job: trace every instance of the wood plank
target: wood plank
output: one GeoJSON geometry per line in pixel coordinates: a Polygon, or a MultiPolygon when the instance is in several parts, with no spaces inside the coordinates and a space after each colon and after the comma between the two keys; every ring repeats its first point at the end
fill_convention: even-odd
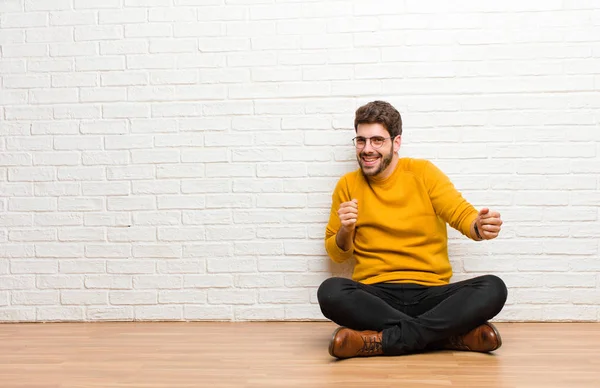
{"type": "Polygon", "coordinates": [[[327,346],[335,325],[328,323],[268,322],[220,323],[181,322],[153,323],[122,322],[107,323],[0,324],[0,387],[21,388],[43,387],[47,388],[114,387],[120,388],[205,387],[451,387],[496,387],[515,388],[548,387],[600,387],[600,323],[497,323],[503,339],[503,347],[491,355],[448,351],[393,357],[360,358],[338,361],[328,356],[327,346]]]}

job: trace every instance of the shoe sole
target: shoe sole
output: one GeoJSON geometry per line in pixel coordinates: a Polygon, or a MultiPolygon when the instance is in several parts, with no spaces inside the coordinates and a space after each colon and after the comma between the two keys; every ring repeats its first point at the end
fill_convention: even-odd
{"type": "Polygon", "coordinates": [[[495,348],[490,350],[490,351],[494,351],[501,347],[502,345],[502,341],[501,336],[497,328],[491,323],[487,322],[486,324],[492,329],[496,336],[498,344],[497,345],[495,348]]]}
{"type": "Polygon", "coordinates": [[[344,329],[344,327],[338,327],[333,333],[331,338],[328,350],[330,355],[335,358],[339,358],[333,352],[334,345],[335,343],[334,341],[337,334],[340,330],[344,329]]]}

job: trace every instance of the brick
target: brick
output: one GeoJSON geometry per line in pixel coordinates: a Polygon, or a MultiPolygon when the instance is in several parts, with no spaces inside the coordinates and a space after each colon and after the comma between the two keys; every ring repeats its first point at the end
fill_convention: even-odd
{"type": "Polygon", "coordinates": [[[107,209],[112,211],[114,210],[118,211],[123,210],[151,210],[156,209],[156,201],[154,197],[142,196],[132,196],[125,197],[109,197],[107,201],[107,209]]]}
{"type": "Polygon", "coordinates": [[[284,208],[302,208],[306,207],[307,201],[306,195],[302,194],[265,194],[260,196],[257,200],[257,207],[264,207],[271,208],[269,207],[284,208]]]}
{"type": "Polygon", "coordinates": [[[163,39],[150,39],[149,53],[188,53],[197,50],[198,45],[197,41],[193,39],[183,38],[176,39],[168,38],[163,39]]]}
{"type": "MultiPolygon", "coordinates": [[[[169,21],[173,22],[178,21],[176,22],[197,21],[197,12],[196,8],[186,7],[182,7],[178,6],[175,8],[155,8],[149,10],[149,21],[154,22],[165,22],[169,21]]],[[[209,7],[202,7],[202,12],[203,14],[207,11],[204,9],[209,7]]]]}
{"type": "Polygon", "coordinates": [[[233,183],[233,192],[236,193],[242,192],[245,193],[272,193],[283,192],[283,186],[281,180],[275,179],[262,178],[260,179],[236,179],[233,183]]]}
{"type": "Polygon", "coordinates": [[[105,237],[104,228],[96,228],[86,227],[84,228],[63,228],[59,229],[58,234],[58,241],[85,242],[91,242],[104,241],[105,237]]]}
{"type": "MultiPolygon", "coordinates": [[[[55,119],[92,119],[101,117],[101,110],[100,106],[92,105],[85,105],[80,103],[79,105],[58,106],[53,109],[55,119]]],[[[55,139],[55,144],[59,143],[59,139],[55,139]]]]}
{"type": "Polygon", "coordinates": [[[205,262],[202,260],[170,260],[170,259],[158,263],[158,273],[177,274],[199,274],[205,272],[205,262]]]}
{"type": "Polygon", "coordinates": [[[205,303],[207,298],[206,296],[206,292],[202,290],[170,290],[168,291],[159,291],[159,303],[166,303],[189,304],[198,304],[205,303]]]}
{"type": "Polygon", "coordinates": [[[108,292],[104,291],[86,290],[87,291],[79,290],[74,291],[68,290],[70,291],[61,291],[60,300],[62,305],[75,305],[79,306],[86,305],[84,306],[93,305],[106,305],[108,300],[108,292]]]}
{"type": "Polygon", "coordinates": [[[42,229],[21,229],[13,228],[8,231],[8,238],[10,241],[29,242],[41,242],[45,241],[47,242],[56,240],[56,230],[50,228],[42,229]]]}
{"type": "Polygon", "coordinates": [[[103,307],[95,308],[91,307],[87,309],[86,318],[87,320],[96,321],[132,321],[134,318],[134,312],[133,308],[129,307],[103,307]]]}
{"type": "Polygon", "coordinates": [[[17,212],[24,211],[57,211],[57,203],[56,198],[48,197],[39,197],[37,198],[10,198],[8,205],[8,210],[17,212]]]}
{"type": "Polygon", "coordinates": [[[198,225],[223,224],[227,224],[231,223],[232,219],[230,210],[201,210],[197,211],[184,211],[182,216],[184,225],[198,225]]]}
{"type": "Polygon", "coordinates": [[[207,269],[209,273],[229,273],[252,272],[256,272],[256,260],[253,258],[239,258],[234,259],[230,258],[224,259],[210,259],[210,257],[207,261],[207,269]]]}
{"type": "Polygon", "coordinates": [[[26,69],[25,59],[13,59],[15,60],[8,59],[0,60],[0,71],[4,74],[25,73],[26,69]]]}
{"type": "Polygon", "coordinates": [[[139,227],[129,227],[123,228],[123,227],[108,229],[107,233],[108,241],[115,242],[128,242],[151,241],[156,241],[156,232],[155,228],[149,227],[139,227]]]}
{"type": "Polygon", "coordinates": [[[182,255],[182,246],[175,244],[162,245],[156,244],[146,244],[142,245],[133,247],[133,257],[150,258],[180,258],[182,255]]]}
{"type": "MultiPolygon", "coordinates": [[[[85,251],[86,257],[99,258],[124,258],[131,257],[131,246],[127,244],[108,244],[103,244],[91,245],[89,244],[85,246],[85,251]]],[[[101,239],[97,239],[87,240],[88,241],[104,241],[104,234],[102,233],[101,239]]],[[[102,229],[97,229],[99,235],[102,229]]],[[[89,227],[84,230],[88,231],[89,227]]]]}
{"type": "Polygon", "coordinates": [[[204,306],[185,306],[184,315],[185,319],[194,320],[222,321],[228,321],[233,319],[233,311],[231,306],[210,306],[208,305],[204,306]]]}
{"type": "Polygon", "coordinates": [[[158,209],[201,209],[205,207],[205,196],[182,195],[174,196],[158,196],[158,209]]]}
{"type": "Polygon", "coordinates": [[[309,293],[307,289],[291,289],[287,290],[283,289],[259,289],[259,301],[262,303],[295,304],[296,303],[307,303],[309,300],[309,293]]]}
{"type": "Polygon", "coordinates": [[[204,177],[204,166],[177,164],[179,165],[167,166],[157,166],[156,171],[156,177],[160,179],[174,179],[191,178],[204,177]]]}
{"type": "MultiPolygon", "coordinates": [[[[173,275],[156,275],[152,276],[134,276],[133,281],[133,285],[135,289],[178,289],[182,288],[183,280],[181,276],[173,275]]],[[[160,297],[162,293],[159,296],[159,303],[168,303],[168,301],[162,301],[160,297]]]]}
{"type": "Polygon", "coordinates": [[[46,13],[40,12],[29,12],[25,13],[5,13],[0,16],[0,23],[3,28],[17,28],[38,27],[42,27],[47,25],[48,18],[46,13]]]}
{"type": "Polygon", "coordinates": [[[121,9],[116,11],[110,10],[101,10],[98,12],[99,24],[115,24],[119,25],[123,24],[140,23],[144,23],[147,19],[147,14],[146,10],[138,9],[121,9]]]}
{"type": "Polygon", "coordinates": [[[125,7],[166,7],[171,6],[172,2],[171,0],[124,0],[124,3],[125,7]]]}
{"type": "Polygon", "coordinates": [[[112,274],[151,274],[155,273],[155,268],[156,266],[154,262],[149,260],[135,260],[129,259],[127,260],[123,260],[109,261],[107,264],[107,273],[112,274]]]}
{"type": "Polygon", "coordinates": [[[33,137],[30,136],[26,137],[11,137],[7,139],[6,144],[6,150],[19,150],[23,151],[27,150],[36,151],[43,151],[52,149],[52,139],[49,137],[41,136],[37,136],[33,137]]]}
{"type": "Polygon", "coordinates": [[[45,28],[31,28],[26,30],[26,42],[38,43],[59,42],[69,41],[73,39],[73,32],[72,28],[68,27],[49,27],[45,28]]]}
{"type": "Polygon", "coordinates": [[[27,58],[46,57],[48,52],[47,44],[31,44],[8,44],[3,47],[4,58],[21,58],[25,57],[27,58]]]}
{"type": "Polygon", "coordinates": [[[137,164],[152,164],[171,163],[175,163],[179,162],[180,158],[179,150],[175,149],[170,149],[166,150],[135,150],[131,151],[132,163],[137,164]]]}
{"type": "Polygon", "coordinates": [[[280,256],[278,257],[260,257],[258,261],[258,270],[261,272],[306,272],[308,268],[307,261],[302,258],[295,257],[291,258],[288,258],[284,256],[280,256]]]}
{"type": "Polygon", "coordinates": [[[18,182],[47,182],[55,180],[55,171],[50,167],[17,167],[13,168],[8,168],[8,180],[18,182]]]}
{"type": "Polygon", "coordinates": [[[83,320],[84,314],[84,309],[81,307],[46,307],[42,308],[38,308],[36,314],[36,321],[67,322],[72,322],[79,321],[83,320]]]}
{"type": "Polygon", "coordinates": [[[157,303],[158,297],[156,291],[111,291],[109,294],[109,300],[112,305],[152,305],[157,303]]]}
{"type": "Polygon", "coordinates": [[[34,225],[45,226],[68,226],[83,225],[83,215],[76,213],[72,213],[63,212],[57,213],[35,214],[34,217],[34,225]]]}
{"type": "Polygon", "coordinates": [[[109,275],[89,275],[85,277],[85,287],[89,289],[105,289],[110,290],[121,289],[125,289],[125,290],[133,288],[133,277],[125,275],[116,275],[113,274],[109,275]]]}
{"type": "MultiPolygon", "coordinates": [[[[150,72],[150,84],[165,85],[190,84],[196,84],[199,80],[199,76],[197,71],[193,70],[181,70],[177,71],[167,70],[158,70],[150,72]]],[[[166,48],[171,46],[168,46],[163,49],[166,50],[170,50],[166,48]]],[[[154,47],[154,50],[158,50],[158,48],[154,47]]]]}
{"type": "Polygon", "coordinates": [[[253,229],[245,227],[243,228],[234,226],[234,227],[210,226],[206,228],[206,236],[207,240],[212,241],[220,241],[243,240],[252,240],[255,236],[255,232],[253,229]]]}
{"type": "MultiPolygon", "coordinates": [[[[94,56],[98,54],[98,50],[96,44],[89,42],[79,42],[75,43],[55,43],[49,45],[50,52],[50,56],[55,57],[75,57],[94,56]]],[[[77,74],[73,74],[70,76],[78,76],[77,74]]]]}
{"type": "Polygon", "coordinates": [[[249,321],[272,321],[270,320],[279,321],[284,320],[284,306],[271,305],[269,306],[255,306],[248,307],[236,306],[235,311],[235,316],[236,320],[249,321]]]}
{"type": "Polygon", "coordinates": [[[12,259],[10,265],[10,269],[12,274],[53,274],[58,272],[58,265],[57,261],[53,260],[44,259],[30,260],[20,260],[12,259]]]}
{"type": "Polygon", "coordinates": [[[100,167],[60,167],[58,170],[58,179],[68,181],[82,181],[105,180],[105,173],[104,168],[100,167]]]}
{"type": "Polygon", "coordinates": [[[155,177],[154,166],[128,166],[124,167],[107,167],[107,178],[110,180],[140,180],[153,178],[155,177]]]}
{"type": "Polygon", "coordinates": [[[160,321],[167,320],[182,320],[183,312],[183,306],[135,306],[135,320],[156,320],[160,321]]]}
{"type": "Polygon", "coordinates": [[[84,224],[87,226],[131,226],[131,217],[130,213],[125,212],[119,213],[114,213],[105,212],[101,213],[86,213],[84,216],[84,224]]]}
{"type": "Polygon", "coordinates": [[[15,152],[13,153],[3,153],[0,157],[0,165],[7,166],[26,166],[32,164],[32,159],[30,154],[24,153],[15,152]]]}
{"type": "Polygon", "coordinates": [[[12,291],[11,305],[21,305],[25,306],[32,305],[40,306],[47,305],[54,305],[58,304],[59,300],[59,291],[12,291]]]}
{"type": "Polygon", "coordinates": [[[101,74],[101,81],[102,85],[107,86],[119,86],[140,85],[144,85],[148,84],[148,75],[142,72],[122,71],[123,72],[107,73],[101,74]]]}
{"type": "Polygon", "coordinates": [[[256,288],[279,287],[283,287],[284,282],[283,275],[267,274],[240,274],[235,276],[235,286],[243,288],[256,288]]]}
{"type": "Polygon", "coordinates": [[[158,233],[158,240],[163,241],[177,241],[186,242],[200,241],[204,240],[204,229],[196,227],[188,227],[186,228],[178,227],[176,228],[159,228],[158,233]]]}
{"type": "Polygon", "coordinates": [[[180,182],[175,180],[163,180],[159,181],[140,181],[132,182],[132,192],[135,194],[175,194],[179,193],[180,187],[180,182]]]}
{"type": "Polygon", "coordinates": [[[81,289],[84,287],[84,283],[83,276],[75,275],[40,275],[36,277],[37,280],[36,285],[38,289],[81,289]]]}
{"type": "MultiPolygon", "coordinates": [[[[127,69],[135,69],[133,70],[142,69],[169,69],[175,67],[175,62],[176,58],[173,55],[167,54],[151,54],[149,55],[131,55],[127,57],[127,69]]],[[[180,60],[178,56],[176,60],[180,60]]]]}
{"type": "Polygon", "coordinates": [[[253,290],[247,290],[246,289],[244,293],[240,293],[239,290],[219,289],[208,289],[208,304],[221,304],[244,305],[248,305],[255,304],[257,300],[257,292],[253,290]]]}
{"type": "Polygon", "coordinates": [[[183,250],[183,257],[189,258],[190,257],[196,258],[198,257],[202,258],[209,257],[225,257],[232,256],[233,252],[233,248],[231,244],[225,243],[196,243],[194,244],[184,245],[183,250]]]}
{"type": "Polygon", "coordinates": [[[88,25],[96,23],[96,16],[93,12],[89,11],[72,11],[67,11],[49,12],[49,21],[51,26],[65,26],[84,25],[88,25]]]}
{"type": "Polygon", "coordinates": [[[59,272],[66,274],[81,274],[106,273],[106,264],[104,260],[98,260],[80,259],[78,260],[60,260],[59,265],[59,272]]]}
{"type": "Polygon", "coordinates": [[[58,205],[59,211],[99,211],[103,209],[104,200],[100,198],[86,197],[69,198],[71,197],[65,197],[59,198],[58,205]]]}

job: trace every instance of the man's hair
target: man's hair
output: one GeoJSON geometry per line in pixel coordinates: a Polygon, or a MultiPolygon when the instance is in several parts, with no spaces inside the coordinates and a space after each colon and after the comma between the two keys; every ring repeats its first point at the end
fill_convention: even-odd
{"type": "Polygon", "coordinates": [[[378,123],[383,125],[392,138],[402,134],[402,122],[400,113],[390,104],[384,101],[373,101],[356,109],[354,125],[356,131],[359,124],[371,124],[378,123]]]}

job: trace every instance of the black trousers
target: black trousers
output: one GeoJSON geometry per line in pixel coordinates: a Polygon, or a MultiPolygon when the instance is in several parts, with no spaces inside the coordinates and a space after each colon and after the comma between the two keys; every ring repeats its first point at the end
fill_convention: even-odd
{"type": "Polygon", "coordinates": [[[486,275],[455,283],[431,287],[414,284],[383,283],[368,285],[356,282],[349,279],[336,277],[325,280],[318,289],[318,299],[322,313],[336,324],[356,330],[368,330],[383,331],[383,352],[387,355],[398,355],[412,353],[436,348],[439,343],[451,336],[463,334],[480,325],[497,315],[504,306],[507,296],[507,288],[501,279],[493,275],[486,275]]]}

